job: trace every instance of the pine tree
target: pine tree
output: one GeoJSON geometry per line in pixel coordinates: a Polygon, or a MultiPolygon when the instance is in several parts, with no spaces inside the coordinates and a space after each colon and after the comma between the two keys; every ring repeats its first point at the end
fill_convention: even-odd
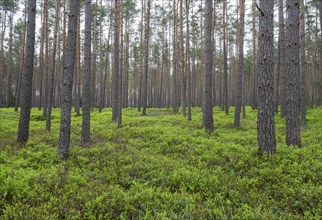
{"type": "Polygon", "coordinates": [[[82,146],[87,146],[90,142],[90,116],[91,96],[90,92],[91,78],[91,5],[92,1],[90,0],[86,0],[85,3],[85,30],[84,53],[84,74],[83,81],[82,108],[82,136],[81,140],[82,146]]]}
{"type": "Polygon", "coordinates": [[[289,22],[288,33],[288,59],[287,96],[287,103],[286,126],[286,141],[287,145],[294,145],[300,147],[301,143],[300,124],[300,87],[299,83],[300,79],[300,55],[299,26],[299,0],[287,0],[288,22],[289,22]]]}
{"type": "Polygon", "coordinates": [[[58,146],[58,157],[63,160],[69,159],[70,149],[70,144],[71,122],[71,117],[72,95],[73,77],[74,73],[76,52],[77,23],[79,2],[78,0],[71,0],[70,3],[69,15],[68,24],[68,34],[66,56],[63,58],[65,59],[62,79],[61,100],[61,113],[60,130],[60,134],[58,146]]]}
{"type": "Polygon", "coordinates": [[[273,17],[274,11],[274,0],[261,0],[258,9],[260,10],[259,27],[259,37],[258,78],[258,108],[257,131],[259,150],[261,154],[267,153],[271,155],[275,154],[276,142],[275,134],[274,111],[273,106],[274,102],[273,98],[274,90],[274,83],[273,79],[274,69],[274,56],[273,52],[274,48],[273,17]]]}
{"type": "Polygon", "coordinates": [[[26,51],[25,64],[23,76],[22,80],[21,101],[21,109],[19,122],[17,142],[22,143],[27,142],[29,135],[29,127],[31,107],[32,97],[32,80],[33,76],[34,58],[35,33],[36,19],[35,21],[36,15],[36,0],[28,0],[28,13],[27,32],[26,51]]]}
{"type": "Polygon", "coordinates": [[[214,130],[213,112],[212,103],[212,49],[213,49],[211,36],[212,28],[212,0],[209,0],[205,1],[205,25],[204,32],[205,30],[204,38],[205,36],[204,47],[204,55],[205,65],[203,79],[203,83],[202,112],[203,110],[202,121],[203,126],[206,130],[210,131],[214,130]]]}

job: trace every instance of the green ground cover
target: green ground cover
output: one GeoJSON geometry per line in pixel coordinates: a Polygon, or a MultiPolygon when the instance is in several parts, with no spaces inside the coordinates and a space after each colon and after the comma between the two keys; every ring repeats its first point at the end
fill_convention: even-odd
{"type": "Polygon", "coordinates": [[[180,115],[173,115],[169,109],[148,109],[148,116],[143,116],[135,109],[125,109],[122,128],[111,122],[111,109],[105,109],[102,113],[92,112],[91,124],[92,146],[87,148],[80,148],[81,118],[72,113],[71,156],[69,161],[59,161],[56,154],[59,134],[59,110],[54,110],[52,118],[53,124],[51,133],[45,132],[45,120],[41,115],[42,111],[32,110],[30,133],[30,139],[25,147],[15,145],[19,114],[10,109],[0,109],[0,219],[7,219],[322,219],[322,109],[308,110],[308,127],[302,134],[302,148],[289,147],[285,146],[285,120],[276,115],[277,154],[272,157],[258,156],[256,129],[256,112],[247,107],[247,117],[241,119],[241,128],[237,129],[233,127],[233,114],[227,115],[215,107],[214,112],[215,130],[212,134],[205,132],[201,126],[201,114],[199,108],[193,108],[193,121],[189,122],[180,115]]]}

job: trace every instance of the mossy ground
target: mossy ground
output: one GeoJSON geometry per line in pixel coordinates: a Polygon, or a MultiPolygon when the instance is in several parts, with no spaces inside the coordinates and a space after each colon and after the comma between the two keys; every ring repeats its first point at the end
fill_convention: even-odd
{"type": "Polygon", "coordinates": [[[32,109],[29,140],[25,147],[15,145],[19,114],[10,109],[0,109],[0,215],[2,219],[322,219],[322,109],[308,110],[308,128],[302,131],[302,148],[290,147],[285,146],[285,120],[276,115],[277,154],[272,157],[258,155],[256,128],[256,112],[247,107],[247,117],[241,119],[241,127],[237,129],[233,127],[233,114],[227,115],[215,107],[214,112],[215,130],[212,134],[205,132],[201,126],[201,114],[199,108],[193,108],[193,120],[189,123],[182,115],[173,115],[171,111],[166,109],[148,109],[148,116],[143,116],[135,109],[124,109],[122,128],[111,122],[111,109],[106,109],[101,113],[91,112],[91,125],[92,147],[80,148],[81,118],[72,113],[71,155],[69,161],[59,161],[56,154],[59,135],[59,110],[54,110],[52,118],[53,124],[51,133],[45,131],[45,120],[41,115],[42,111],[32,109]]]}

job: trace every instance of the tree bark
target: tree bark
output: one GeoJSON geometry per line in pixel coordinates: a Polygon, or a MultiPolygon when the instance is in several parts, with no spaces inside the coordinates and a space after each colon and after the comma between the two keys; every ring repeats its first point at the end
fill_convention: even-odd
{"type": "Polygon", "coordinates": [[[114,31],[114,66],[113,71],[112,92],[112,99],[113,97],[112,103],[113,101],[112,108],[112,121],[116,121],[118,117],[119,99],[119,74],[120,62],[119,53],[120,48],[119,44],[120,42],[119,38],[120,32],[120,23],[121,21],[119,20],[120,14],[120,1],[122,0],[115,0],[115,13],[114,20],[115,18],[114,31]]]}
{"type": "Polygon", "coordinates": [[[149,65],[148,66],[149,50],[149,32],[150,16],[151,0],[148,0],[147,7],[146,17],[145,22],[145,50],[144,57],[145,55],[144,64],[144,71],[143,84],[142,103],[142,115],[146,115],[147,101],[147,94],[148,90],[147,86],[148,82],[148,75],[149,69],[148,71],[149,65]]]}
{"type": "Polygon", "coordinates": [[[56,59],[57,39],[58,31],[58,27],[60,11],[60,0],[56,0],[56,16],[55,21],[54,40],[53,38],[54,43],[53,47],[51,65],[51,71],[49,77],[49,87],[48,96],[49,94],[47,106],[46,123],[46,130],[49,131],[50,131],[51,127],[51,116],[52,108],[54,100],[53,101],[54,95],[54,81],[55,75],[56,59]]]}
{"type": "Polygon", "coordinates": [[[49,25],[48,18],[49,20],[48,0],[45,0],[44,5],[44,27],[43,25],[45,37],[44,38],[45,42],[44,61],[44,68],[42,73],[43,75],[43,87],[44,91],[43,98],[43,117],[46,117],[47,110],[48,92],[48,86],[49,66],[49,36],[50,32],[49,29],[49,25]]]}
{"type": "Polygon", "coordinates": [[[213,112],[212,103],[212,57],[213,53],[212,52],[213,48],[211,36],[212,28],[212,0],[207,0],[209,1],[205,1],[205,18],[204,39],[205,37],[204,44],[204,62],[205,60],[204,66],[205,64],[203,79],[203,93],[202,104],[203,102],[202,109],[203,113],[202,118],[203,119],[202,123],[204,128],[208,131],[210,131],[214,130],[213,112]]]}
{"type": "Polygon", "coordinates": [[[286,127],[286,145],[294,145],[300,147],[301,143],[300,124],[300,89],[299,85],[300,77],[300,62],[299,58],[300,53],[299,30],[299,0],[287,0],[287,6],[289,23],[288,44],[288,73],[287,81],[288,79],[287,98],[287,104],[286,127]]]}
{"type": "Polygon", "coordinates": [[[279,0],[279,29],[278,56],[279,56],[278,63],[278,69],[279,75],[281,79],[280,95],[281,111],[281,117],[285,117],[286,113],[286,76],[287,72],[286,63],[286,49],[285,34],[284,13],[283,0],[279,0]]]}
{"type": "Polygon", "coordinates": [[[228,83],[228,74],[227,47],[227,24],[226,20],[227,12],[226,6],[227,8],[227,4],[224,0],[223,3],[223,51],[224,61],[223,83],[223,99],[225,112],[228,116],[229,112],[229,108],[228,83]]]}
{"type": "Polygon", "coordinates": [[[91,80],[91,6],[92,0],[86,0],[85,3],[85,30],[84,53],[84,69],[82,99],[82,139],[81,137],[82,146],[85,147],[89,145],[90,141],[90,116],[91,96],[90,92],[91,80]]]}
{"type": "Polygon", "coordinates": [[[2,32],[1,36],[1,40],[0,57],[0,108],[1,108],[3,104],[2,103],[4,95],[3,94],[3,85],[4,67],[4,43],[6,28],[6,22],[7,12],[5,11],[3,20],[2,21],[2,28],[1,32],[2,32]]]}
{"type": "Polygon", "coordinates": [[[71,122],[72,95],[73,77],[75,65],[76,49],[77,27],[79,0],[70,0],[70,9],[68,23],[68,35],[66,53],[64,64],[63,74],[62,79],[62,88],[61,93],[62,97],[61,104],[61,111],[60,134],[58,146],[58,156],[61,160],[65,160],[69,158],[70,150],[70,144],[71,122]]]}
{"type": "Polygon", "coordinates": [[[259,5],[260,12],[259,27],[259,41],[258,80],[258,113],[257,126],[259,151],[261,155],[265,153],[271,155],[275,154],[276,143],[275,132],[275,128],[273,106],[274,102],[273,98],[274,90],[274,83],[273,79],[274,71],[274,57],[273,53],[274,47],[273,16],[274,12],[274,0],[260,0],[259,5]]]}
{"type": "Polygon", "coordinates": [[[9,45],[8,58],[7,77],[7,106],[8,108],[12,106],[12,95],[13,97],[12,90],[12,84],[13,66],[12,54],[13,40],[13,14],[11,11],[11,14],[9,16],[10,23],[9,34],[9,45]]]}
{"type": "MultiPolygon", "coordinates": [[[[301,126],[302,128],[306,128],[306,102],[307,104],[306,95],[306,74],[305,67],[306,69],[305,60],[305,9],[304,0],[300,0],[300,96],[301,122],[301,126]]],[[[321,2],[320,0],[320,6],[321,4],[322,0],[321,2]]]]}
{"type": "Polygon", "coordinates": [[[184,60],[185,60],[184,55],[184,51],[183,32],[183,1],[185,0],[180,0],[180,64],[181,82],[181,101],[182,113],[185,118],[186,116],[186,101],[187,103],[186,96],[186,78],[184,60]]]}
{"type": "MultiPolygon", "coordinates": [[[[320,24],[320,34],[322,38],[322,0],[319,0],[319,10],[320,14],[319,12],[320,24]]],[[[322,68],[320,68],[320,82],[319,97],[320,100],[319,101],[320,106],[322,103],[322,68]]],[[[322,61],[322,57],[321,55],[320,61],[322,61]]]]}
{"type": "Polygon", "coordinates": [[[188,121],[190,121],[192,120],[191,109],[191,100],[192,96],[191,91],[191,79],[190,60],[190,40],[189,21],[189,14],[190,4],[189,0],[186,0],[186,30],[187,34],[186,43],[186,72],[188,79],[188,94],[187,98],[188,116],[188,121]]]}
{"type": "Polygon", "coordinates": [[[234,126],[236,127],[240,127],[240,118],[242,102],[243,98],[242,93],[243,95],[243,85],[244,65],[244,26],[245,6],[245,0],[240,0],[239,5],[240,3],[240,16],[239,33],[238,43],[239,48],[238,69],[237,93],[236,106],[234,121],[234,126]]]}
{"type": "Polygon", "coordinates": [[[24,7],[25,5],[24,12],[24,27],[22,39],[20,41],[20,62],[19,73],[19,77],[17,81],[16,96],[15,111],[18,111],[18,108],[20,104],[21,90],[22,83],[22,79],[24,68],[24,63],[25,45],[26,34],[27,14],[27,1],[25,1],[24,7]]]}
{"type": "Polygon", "coordinates": [[[26,143],[28,139],[29,135],[29,128],[30,116],[32,96],[32,84],[33,72],[34,54],[35,36],[35,32],[36,4],[36,0],[28,0],[28,14],[27,31],[26,52],[24,72],[22,80],[22,86],[21,97],[22,95],[21,104],[21,109],[19,123],[17,139],[17,143],[26,143]]]}

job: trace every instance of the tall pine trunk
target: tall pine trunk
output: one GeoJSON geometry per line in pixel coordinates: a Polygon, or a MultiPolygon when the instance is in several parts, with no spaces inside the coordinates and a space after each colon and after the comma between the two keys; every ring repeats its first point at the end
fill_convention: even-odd
{"type": "Polygon", "coordinates": [[[144,62],[144,69],[143,84],[142,103],[142,115],[146,115],[147,102],[148,78],[148,72],[149,64],[148,66],[149,50],[149,32],[150,16],[151,0],[148,0],[147,7],[146,17],[145,22],[145,48],[144,57],[145,55],[144,62]]]}
{"type": "Polygon", "coordinates": [[[90,0],[86,0],[85,3],[85,30],[84,53],[84,69],[82,99],[82,135],[81,140],[82,146],[86,146],[89,145],[90,141],[90,116],[91,96],[90,92],[91,80],[91,5],[92,1],[90,0]]]}
{"type": "Polygon", "coordinates": [[[305,11],[304,0],[300,0],[300,100],[301,122],[301,126],[302,128],[306,128],[306,78],[306,74],[305,67],[306,69],[305,60],[305,11]]]}
{"type": "Polygon", "coordinates": [[[289,23],[288,34],[288,59],[287,96],[287,103],[286,126],[286,145],[293,145],[300,147],[301,143],[300,124],[300,87],[299,83],[300,79],[300,62],[299,58],[300,53],[299,28],[299,0],[287,0],[287,6],[289,23]]]}
{"type": "Polygon", "coordinates": [[[270,155],[275,154],[276,148],[275,128],[274,117],[274,111],[273,107],[274,101],[274,83],[273,79],[274,71],[274,35],[273,28],[274,4],[274,0],[260,0],[259,8],[260,12],[259,25],[259,36],[258,79],[258,113],[257,126],[258,138],[259,152],[262,154],[266,153],[270,155]]]}
{"type": "Polygon", "coordinates": [[[63,74],[62,79],[62,87],[61,94],[62,98],[61,103],[61,113],[60,130],[60,134],[58,146],[58,157],[63,160],[69,159],[70,149],[70,144],[71,122],[71,117],[72,97],[73,75],[74,74],[76,51],[77,26],[79,0],[70,0],[70,7],[68,23],[68,35],[66,53],[64,64],[63,74]]]}
{"type": "Polygon", "coordinates": [[[189,14],[190,4],[189,0],[186,0],[186,36],[187,34],[186,43],[186,72],[188,79],[188,94],[187,98],[188,116],[188,121],[190,121],[192,120],[191,109],[191,101],[192,97],[191,86],[191,79],[190,60],[190,40],[189,21],[189,14]]]}
{"type": "Polygon", "coordinates": [[[113,70],[112,91],[112,121],[116,121],[118,117],[119,99],[119,76],[120,62],[119,53],[120,48],[119,44],[120,42],[119,38],[120,34],[120,23],[121,21],[119,19],[120,15],[120,0],[115,0],[115,13],[114,20],[115,18],[114,27],[114,66],[113,70]]]}
{"type": "Polygon", "coordinates": [[[203,86],[202,109],[202,124],[204,128],[208,131],[212,131],[214,128],[213,114],[212,101],[212,61],[212,57],[213,53],[212,52],[213,48],[211,36],[212,28],[212,0],[206,0],[205,3],[205,24],[204,33],[205,31],[204,38],[205,38],[204,43],[204,56],[205,66],[203,76],[203,86]]]}
{"type": "Polygon", "coordinates": [[[237,93],[236,106],[234,122],[234,126],[236,127],[240,127],[240,119],[241,109],[243,97],[243,88],[244,62],[244,26],[245,6],[245,0],[240,0],[240,18],[238,42],[239,50],[238,66],[237,93]]]}
{"type": "Polygon", "coordinates": [[[278,64],[278,70],[281,83],[280,88],[280,94],[281,112],[281,116],[285,118],[286,112],[286,76],[287,72],[286,63],[286,49],[285,34],[284,13],[283,0],[279,0],[279,31],[278,52],[278,57],[279,55],[278,64]]]}
{"type": "Polygon", "coordinates": [[[60,11],[60,0],[56,0],[56,12],[55,25],[54,36],[53,40],[54,42],[52,54],[51,66],[49,78],[49,84],[48,82],[49,87],[48,96],[49,94],[47,106],[46,121],[46,130],[49,131],[50,131],[51,127],[51,116],[52,108],[54,100],[53,101],[54,95],[54,81],[55,75],[56,59],[57,39],[58,31],[58,27],[60,11]]]}
{"type": "Polygon", "coordinates": [[[225,112],[228,116],[229,112],[229,107],[228,88],[228,69],[227,50],[227,37],[228,39],[227,32],[227,20],[226,22],[227,14],[227,2],[225,1],[223,1],[223,54],[224,58],[223,63],[224,68],[223,77],[223,99],[225,112]]]}
{"type": "Polygon", "coordinates": [[[19,123],[18,131],[17,142],[22,143],[26,143],[28,139],[29,135],[29,127],[31,107],[32,97],[32,85],[34,57],[35,34],[36,12],[36,0],[28,0],[28,16],[27,29],[26,52],[24,72],[22,80],[21,103],[21,109],[19,123]]]}

